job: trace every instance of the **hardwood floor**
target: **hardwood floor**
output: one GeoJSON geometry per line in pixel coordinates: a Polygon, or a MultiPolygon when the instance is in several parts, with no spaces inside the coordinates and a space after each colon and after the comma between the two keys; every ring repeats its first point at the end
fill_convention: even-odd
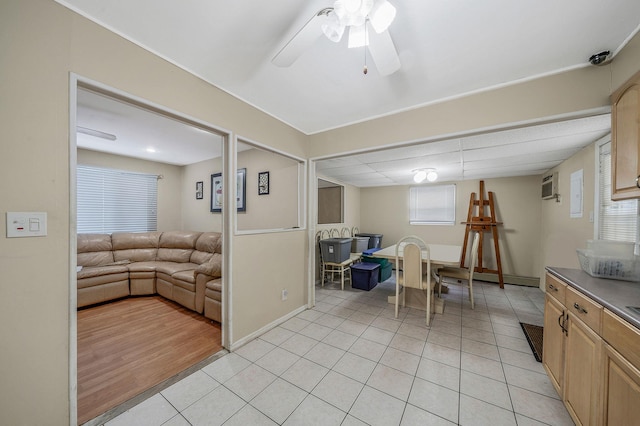
{"type": "Polygon", "coordinates": [[[159,296],[143,297],[133,297],[90,308],[79,310],[77,315],[78,345],[77,367],[78,375],[78,423],[82,424],[222,350],[220,324],[212,322],[203,316],[159,296]]]}

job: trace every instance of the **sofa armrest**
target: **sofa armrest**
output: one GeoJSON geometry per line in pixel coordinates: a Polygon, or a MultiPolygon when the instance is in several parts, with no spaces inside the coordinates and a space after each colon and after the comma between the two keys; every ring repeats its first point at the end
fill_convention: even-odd
{"type": "Polygon", "coordinates": [[[210,260],[200,265],[196,269],[196,274],[205,274],[211,277],[216,278],[222,276],[222,255],[218,253],[214,253],[210,260]]]}

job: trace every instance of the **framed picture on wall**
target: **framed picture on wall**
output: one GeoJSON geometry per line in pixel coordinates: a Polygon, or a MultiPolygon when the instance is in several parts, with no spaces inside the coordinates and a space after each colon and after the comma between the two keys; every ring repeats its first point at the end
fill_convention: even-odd
{"type": "Polygon", "coordinates": [[[203,199],[203,181],[199,181],[197,182],[196,183],[196,199],[201,200],[199,199],[203,199]]]}
{"type": "MultiPolygon", "coordinates": [[[[222,212],[223,190],[223,180],[222,173],[216,173],[211,175],[211,212],[222,212]]],[[[236,198],[237,204],[237,212],[246,212],[246,168],[237,170],[236,198]]]]}
{"type": "Polygon", "coordinates": [[[266,172],[262,172],[258,173],[258,195],[268,195],[269,193],[269,171],[264,171],[266,172]]]}

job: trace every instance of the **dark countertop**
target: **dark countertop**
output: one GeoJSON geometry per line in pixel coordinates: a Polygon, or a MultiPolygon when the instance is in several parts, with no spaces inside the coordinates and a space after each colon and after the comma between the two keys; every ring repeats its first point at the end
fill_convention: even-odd
{"type": "Polygon", "coordinates": [[[630,323],[640,330],[640,312],[635,312],[627,307],[632,306],[640,308],[640,282],[635,282],[598,278],[593,277],[581,270],[577,269],[546,267],[546,270],[580,292],[584,294],[630,323]]]}

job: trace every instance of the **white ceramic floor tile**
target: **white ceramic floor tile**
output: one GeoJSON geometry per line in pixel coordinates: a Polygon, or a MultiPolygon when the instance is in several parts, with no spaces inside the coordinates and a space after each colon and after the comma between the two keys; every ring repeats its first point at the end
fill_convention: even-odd
{"type": "Polygon", "coordinates": [[[397,334],[408,336],[419,340],[426,341],[430,330],[427,328],[403,322],[399,328],[397,334]]]}
{"type": "Polygon", "coordinates": [[[296,332],[298,332],[305,327],[310,324],[310,321],[301,318],[295,317],[291,318],[282,324],[281,327],[296,332]]]}
{"type": "Polygon", "coordinates": [[[436,415],[407,403],[400,426],[415,426],[419,425],[440,426],[455,426],[456,424],[436,415]]]}
{"type": "Polygon", "coordinates": [[[344,355],[345,351],[321,342],[320,342],[306,353],[303,357],[307,359],[323,366],[327,368],[332,368],[340,358],[344,355]]]}
{"type": "Polygon", "coordinates": [[[545,371],[541,363],[536,360],[531,351],[527,353],[516,351],[506,348],[499,348],[500,356],[502,363],[522,368],[541,373],[544,373],[545,371]]]}
{"type": "Polygon", "coordinates": [[[352,353],[347,352],[336,364],[333,368],[333,370],[364,384],[368,379],[376,366],[376,363],[372,361],[352,353]]]}
{"type": "Polygon", "coordinates": [[[341,323],[345,321],[345,318],[344,318],[330,314],[325,314],[317,320],[314,322],[317,324],[325,326],[334,329],[340,325],[341,323]]]}
{"type": "Polygon", "coordinates": [[[202,368],[202,371],[212,377],[220,383],[223,383],[244,369],[251,365],[250,361],[234,353],[229,353],[218,359],[212,363],[202,368]]]}
{"type": "Polygon", "coordinates": [[[393,338],[389,345],[390,347],[419,356],[421,356],[424,349],[425,341],[408,336],[400,334],[396,334],[393,338]]]}
{"type": "Polygon", "coordinates": [[[313,390],[312,394],[326,402],[337,407],[343,411],[348,412],[363,388],[363,384],[344,375],[330,371],[313,390]]]}
{"type": "Polygon", "coordinates": [[[515,386],[556,399],[560,399],[560,397],[555,389],[546,373],[540,373],[525,369],[509,365],[503,364],[503,368],[505,373],[507,384],[515,386]]]}
{"type": "Polygon", "coordinates": [[[412,354],[390,347],[388,347],[379,362],[395,369],[414,376],[420,362],[421,358],[420,356],[412,354]]]}
{"type": "Polygon", "coordinates": [[[368,426],[367,424],[352,416],[348,414],[345,418],[341,425],[342,426],[368,426]]]}
{"type": "Polygon", "coordinates": [[[271,351],[255,362],[256,364],[277,376],[281,375],[283,373],[296,362],[301,358],[299,356],[279,347],[271,351]]]}
{"type": "Polygon", "coordinates": [[[509,393],[506,383],[490,379],[464,370],[461,371],[460,386],[460,393],[502,408],[512,412],[513,410],[509,393]]]}
{"type": "Polygon", "coordinates": [[[542,395],[520,388],[513,386],[509,386],[509,390],[514,408],[515,412],[523,415],[529,418],[551,425],[564,426],[573,426],[574,424],[562,402],[560,400],[542,395]]]}
{"type": "Polygon", "coordinates": [[[495,333],[496,341],[498,346],[522,352],[529,353],[531,349],[526,339],[509,336],[495,333]]]}
{"type": "Polygon", "coordinates": [[[260,336],[260,339],[264,340],[276,346],[280,345],[285,341],[294,335],[294,332],[280,326],[275,328],[260,336]]]}
{"type": "Polygon", "coordinates": [[[318,364],[303,358],[301,358],[280,377],[308,392],[311,392],[316,385],[321,381],[324,376],[328,373],[329,369],[318,364]]]}
{"type": "Polygon", "coordinates": [[[386,345],[381,344],[364,338],[359,338],[351,347],[348,352],[355,354],[375,362],[378,362],[381,357],[386,349],[386,345]]]}
{"type": "Polygon", "coordinates": [[[462,351],[468,353],[480,356],[498,361],[500,361],[500,358],[497,345],[490,344],[464,338],[462,340],[462,351]]]}
{"type": "Polygon", "coordinates": [[[298,387],[293,385],[286,381],[281,379],[277,379],[267,387],[251,401],[251,405],[277,423],[281,425],[306,397],[308,393],[298,387]]]}
{"type": "Polygon", "coordinates": [[[516,414],[516,418],[518,426],[547,426],[547,424],[540,422],[517,413],[516,414]]]}
{"type": "Polygon", "coordinates": [[[466,395],[460,395],[460,419],[459,421],[461,425],[486,426],[517,426],[515,415],[513,411],[504,409],[466,395]]]}
{"type": "Polygon", "coordinates": [[[359,311],[355,311],[349,318],[350,320],[358,322],[369,325],[376,319],[376,316],[365,312],[359,311]]]}
{"type": "Polygon", "coordinates": [[[223,386],[220,386],[180,413],[194,426],[214,426],[221,425],[228,419],[241,409],[246,403],[239,397],[223,386]]]}
{"type": "Polygon", "coordinates": [[[148,399],[106,423],[109,426],[127,426],[131,425],[150,426],[158,426],[171,419],[179,413],[161,394],[156,394],[148,399]]]}
{"type": "Polygon", "coordinates": [[[265,415],[250,405],[247,404],[239,411],[223,424],[226,426],[275,426],[278,425],[265,415]]]}
{"type": "Polygon", "coordinates": [[[489,344],[496,345],[496,341],[494,333],[463,326],[462,331],[462,337],[468,339],[489,344]]]}
{"type": "Polygon", "coordinates": [[[459,393],[449,389],[421,379],[416,377],[409,398],[409,403],[429,412],[435,414],[452,422],[458,423],[459,393]]]}
{"type": "Polygon", "coordinates": [[[250,401],[276,379],[276,376],[255,364],[253,364],[236,375],[225,383],[224,386],[243,399],[247,402],[250,401]]]}
{"type": "Polygon", "coordinates": [[[416,377],[423,379],[452,390],[458,392],[460,387],[460,369],[455,367],[440,363],[427,358],[422,358],[420,364],[416,373],[416,377]]]}
{"type": "Polygon", "coordinates": [[[326,336],[322,341],[322,342],[346,351],[351,347],[358,337],[354,335],[344,332],[338,330],[334,330],[326,336]]]}
{"type": "Polygon", "coordinates": [[[394,319],[390,319],[378,316],[371,324],[371,326],[388,331],[393,332],[391,333],[396,333],[402,322],[394,319]]]}
{"type": "Polygon", "coordinates": [[[455,335],[447,333],[440,332],[436,330],[431,330],[427,339],[427,343],[443,346],[459,351],[461,347],[461,338],[459,335],[455,335]]]}
{"type": "Polygon", "coordinates": [[[170,419],[170,420],[164,423],[162,423],[162,426],[191,426],[190,424],[182,415],[178,414],[170,419]]]}
{"type": "Polygon", "coordinates": [[[351,334],[359,337],[368,327],[367,325],[362,323],[347,319],[337,327],[336,326],[336,330],[351,334]]]}
{"type": "Polygon", "coordinates": [[[306,310],[296,315],[296,318],[298,318],[312,322],[316,320],[323,315],[325,314],[323,313],[318,311],[310,310],[306,310]]]}
{"type": "Polygon", "coordinates": [[[467,371],[487,377],[499,381],[506,382],[501,362],[463,352],[461,355],[461,369],[467,371]]]}
{"type": "Polygon", "coordinates": [[[392,396],[402,401],[407,401],[414,378],[414,374],[407,374],[395,369],[381,364],[377,364],[366,385],[392,396]]]}
{"type": "Polygon", "coordinates": [[[440,345],[427,342],[424,349],[422,356],[423,358],[427,358],[436,361],[458,368],[460,367],[461,357],[461,351],[440,345]]]}
{"type": "Polygon", "coordinates": [[[313,323],[310,323],[308,326],[298,332],[301,334],[314,339],[320,341],[326,337],[332,330],[332,328],[313,323]]]}
{"type": "Polygon", "coordinates": [[[366,423],[373,426],[399,425],[406,403],[400,400],[379,391],[368,386],[365,386],[350,411],[349,414],[366,423]]]}
{"type": "Polygon", "coordinates": [[[298,426],[302,425],[309,426],[336,426],[340,425],[346,416],[346,413],[318,398],[310,394],[296,409],[283,425],[288,426],[298,426]]]}
{"type": "Polygon", "coordinates": [[[280,345],[280,348],[287,350],[297,355],[302,356],[305,354],[318,343],[318,341],[309,337],[296,333],[290,338],[286,341],[280,345]]]}
{"type": "Polygon", "coordinates": [[[276,346],[259,338],[255,339],[236,350],[235,353],[252,362],[254,362],[275,348],[276,346]]]}
{"type": "Polygon", "coordinates": [[[395,333],[372,326],[369,326],[360,337],[379,343],[386,346],[390,343],[393,338],[395,333]]]}
{"type": "Polygon", "coordinates": [[[218,382],[201,370],[199,370],[160,392],[178,411],[182,411],[187,407],[213,390],[220,385],[218,382]]]}

